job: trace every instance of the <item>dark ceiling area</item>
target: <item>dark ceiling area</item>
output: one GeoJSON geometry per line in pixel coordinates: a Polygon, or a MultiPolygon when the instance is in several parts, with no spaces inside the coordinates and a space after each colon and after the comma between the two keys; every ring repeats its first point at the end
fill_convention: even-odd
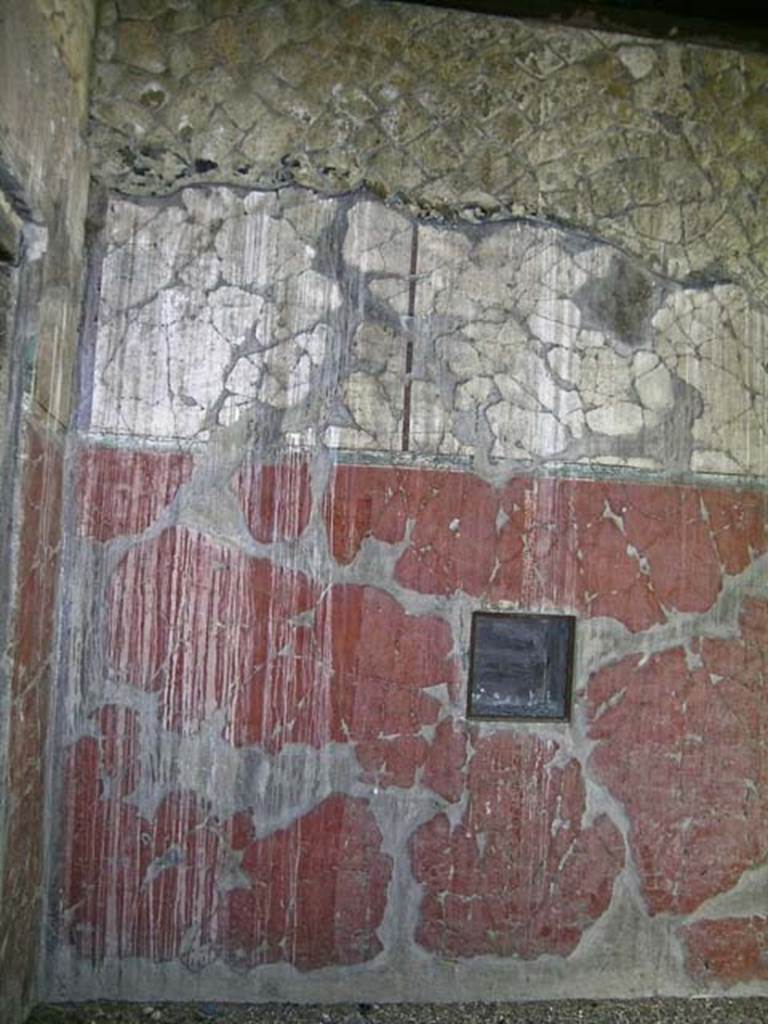
{"type": "Polygon", "coordinates": [[[755,5],[739,0],[729,3],[705,1],[694,4],[678,0],[671,2],[660,0],[589,0],[583,3],[572,0],[415,0],[429,6],[518,18],[544,20],[563,25],[642,35],[710,45],[768,52],[768,4],[755,5]]]}

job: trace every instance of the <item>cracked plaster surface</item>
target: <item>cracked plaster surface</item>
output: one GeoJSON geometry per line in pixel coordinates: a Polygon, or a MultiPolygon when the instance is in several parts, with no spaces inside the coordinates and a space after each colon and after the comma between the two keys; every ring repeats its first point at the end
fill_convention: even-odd
{"type": "MultiPolygon", "coordinates": [[[[513,482],[509,522],[500,519],[487,482],[459,473],[350,466],[323,469],[322,449],[309,467],[293,455],[284,467],[242,464],[228,484],[242,514],[213,533],[190,495],[212,489],[204,458],[88,447],[83,452],[79,530],[71,583],[70,677],[85,686],[66,736],[72,803],[70,866],[88,864],[91,876],[69,869],[62,924],[83,959],[73,970],[63,944],[57,955],[57,980],[66,994],[103,983],[119,994],[128,982],[90,978],[89,958],[147,968],[159,992],[198,982],[207,993],[228,982],[243,997],[258,980],[280,992],[346,992],[343,963],[368,961],[354,982],[383,999],[417,993],[450,956],[456,972],[445,993],[503,991],[515,979],[531,997],[555,986],[642,992],[659,985],[690,993],[699,990],[682,968],[687,920],[676,906],[648,906],[649,869],[627,855],[636,843],[637,810],[620,790],[624,763],[595,726],[597,711],[623,715],[618,701],[603,702],[604,681],[628,665],[620,690],[626,703],[641,702],[657,665],[685,656],[692,674],[700,646],[717,688],[727,672],[742,684],[743,612],[765,603],[764,499],[736,493],[566,481],[525,484],[542,498],[532,504],[513,482]],[[573,608],[580,567],[594,567],[584,592],[605,591],[608,603],[590,609],[581,622],[571,723],[464,723],[468,623],[489,596],[475,564],[495,544],[498,560],[512,555],[494,599],[516,605],[573,608]],[[526,865],[549,858],[547,871],[531,890],[534,900],[559,873],[550,861],[566,849],[586,903],[546,895],[534,923],[518,890],[505,893],[505,911],[522,924],[487,932],[512,849],[516,849],[518,817],[529,854],[515,862],[524,880],[526,865]],[[621,594],[627,573],[617,556],[626,546],[665,601],[663,614],[635,622],[639,596],[621,594]],[[335,814],[339,813],[346,861],[375,880],[358,900],[344,885],[329,904],[323,872],[336,863],[335,814]],[[297,864],[295,895],[280,903],[282,867],[304,842],[324,851],[317,862],[297,864]],[[403,558],[417,544],[451,586],[423,586],[403,558]],[[513,535],[552,531],[553,547],[532,535],[526,549],[536,580],[505,546],[509,528],[513,535]],[[570,564],[557,546],[575,518],[581,525],[570,564]],[[263,671],[266,659],[274,671],[271,684],[248,695],[249,673],[263,671]],[[473,908],[473,929],[453,929],[452,916],[466,898],[473,908]],[[275,910],[262,934],[254,901],[262,888],[275,910]],[[536,784],[509,788],[521,760],[534,765],[536,784]],[[556,524],[547,518],[550,486],[565,498],[556,524]],[[444,916],[438,907],[447,872],[456,875],[444,916]],[[251,711],[235,711],[241,735],[228,730],[227,717],[241,700],[251,711]],[[632,964],[605,953],[625,946],[631,934],[632,964]],[[604,781],[593,769],[597,755],[616,775],[604,781]],[[478,546],[477,519],[498,539],[478,546]],[[391,880],[385,906],[379,888],[391,862],[391,880]],[[343,923],[332,935],[325,928],[341,906],[343,923]],[[284,979],[278,963],[286,958],[300,969],[284,979]],[[303,928],[317,901],[311,941],[303,928]],[[130,503],[121,502],[119,482],[130,484],[130,503]],[[279,589],[291,576],[291,601],[279,589]]],[[[696,900],[696,921],[707,919],[710,896],[720,917],[740,913],[744,877],[763,861],[764,828],[759,843],[737,852],[735,871],[696,900]]],[[[652,820],[641,833],[662,855],[689,815],[687,804],[654,800],[654,775],[640,791],[652,820]]],[[[678,861],[681,891],[698,893],[700,866],[717,843],[707,831],[678,861]]],[[[732,746],[730,719],[713,712],[701,754],[709,771],[732,746]]],[[[689,779],[689,793],[707,807],[738,807],[738,795],[708,792],[706,774],[689,779]]],[[[652,714],[636,744],[640,762],[652,750],[665,723],[652,714]]],[[[741,754],[759,757],[759,724],[741,754]]],[[[621,721],[631,733],[636,716],[629,710],[621,721]]],[[[689,744],[688,730],[679,728],[676,743],[689,744]]],[[[654,771],[669,777],[662,759],[654,771]]]]}
{"type": "Polygon", "coordinates": [[[567,464],[622,466],[647,470],[761,476],[767,471],[768,315],[737,285],[694,286],[654,274],[616,247],[572,231],[517,219],[501,224],[455,228],[424,225],[364,195],[329,200],[300,189],[247,193],[223,188],[188,188],[169,200],[142,202],[114,198],[109,204],[95,339],[90,429],[94,433],[187,442],[206,441],[214,429],[272,411],[282,438],[290,445],[466,458],[482,468],[567,464]]]}
{"type": "Polygon", "coordinates": [[[332,194],[363,186],[420,214],[470,219],[515,215],[538,216],[574,225],[616,242],[658,271],[676,277],[730,278],[764,289],[768,258],[765,216],[767,57],[392,3],[291,0],[242,4],[236,0],[108,0],[102,7],[92,107],[92,144],[97,178],[109,188],[140,195],[164,194],[194,180],[271,188],[293,182],[332,194]]]}

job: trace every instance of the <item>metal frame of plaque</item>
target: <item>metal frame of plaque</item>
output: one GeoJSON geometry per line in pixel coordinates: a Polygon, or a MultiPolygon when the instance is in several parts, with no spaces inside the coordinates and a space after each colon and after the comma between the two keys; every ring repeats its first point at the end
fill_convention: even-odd
{"type": "Polygon", "coordinates": [[[566,615],[509,613],[480,611],[472,613],[468,699],[468,718],[527,720],[555,720],[566,721],[570,719],[571,689],[575,627],[575,617],[566,615]]]}

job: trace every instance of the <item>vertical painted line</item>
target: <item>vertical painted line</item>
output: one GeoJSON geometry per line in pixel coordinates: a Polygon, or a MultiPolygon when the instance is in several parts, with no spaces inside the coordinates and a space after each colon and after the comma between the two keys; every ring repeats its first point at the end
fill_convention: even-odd
{"type": "Polygon", "coordinates": [[[411,386],[411,376],[413,364],[413,353],[414,347],[412,326],[415,315],[416,285],[416,278],[418,255],[418,224],[414,222],[412,232],[409,275],[408,310],[408,316],[409,328],[405,353],[405,377],[403,395],[402,448],[403,453],[409,451],[410,447],[411,386]]]}

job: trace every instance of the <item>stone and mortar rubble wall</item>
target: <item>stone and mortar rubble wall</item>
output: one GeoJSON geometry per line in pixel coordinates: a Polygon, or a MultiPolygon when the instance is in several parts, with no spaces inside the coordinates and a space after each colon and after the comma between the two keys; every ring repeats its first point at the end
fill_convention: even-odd
{"type": "Polygon", "coordinates": [[[293,188],[272,192],[195,187],[161,200],[110,199],[96,265],[83,393],[76,491],[78,520],[67,569],[69,707],[61,759],[62,840],[55,997],[128,996],[138,983],[147,998],[330,999],[451,999],[764,991],[766,921],[756,900],[766,881],[765,643],[768,627],[764,415],[766,318],[746,288],[663,279],[606,241],[526,220],[463,228],[421,223],[363,194],[331,199],[293,188]],[[466,721],[470,614],[488,608],[578,615],[572,722],[517,725],[466,721]]]}
{"type": "Polygon", "coordinates": [[[50,995],[245,999],[474,999],[766,991],[767,780],[765,775],[766,507],[765,58],[381,3],[108,0],[103,4],[92,112],[94,173],[107,193],[86,328],[62,683],[69,693],[57,770],[60,825],[50,995]],[[470,614],[483,608],[566,612],[578,616],[572,722],[510,726],[465,720],[470,614]]]}
{"type": "Polygon", "coordinates": [[[8,261],[6,279],[10,296],[8,320],[2,331],[0,457],[3,485],[0,497],[0,863],[0,1019],[16,1024],[38,998],[38,976],[49,829],[46,819],[47,747],[52,693],[56,591],[60,548],[64,431],[71,409],[83,262],[85,215],[89,183],[88,156],[84,140],[90,50],[95,24],[93,5],[86,0],[4,0],[0,5],[0,218],[3,231],[0,247],[8,261]]]}
{"type": "Polygon", "coordinates": [[[649,269],[678,278],[746,282],[763,289],[768,265],[765,164],[768,160],[767,104],[768,58],[760,55],[546,26],[392,3],[303,0],[107,0],[103,5],[92,113],[95,174],[107,187],[133,195],[163,194],[194,181],[269,187],[295,183],[333,194],[364,186],[418,214],[473,220],[514,215],[533,216],[585,229],[643,259],[649,269]]]}

